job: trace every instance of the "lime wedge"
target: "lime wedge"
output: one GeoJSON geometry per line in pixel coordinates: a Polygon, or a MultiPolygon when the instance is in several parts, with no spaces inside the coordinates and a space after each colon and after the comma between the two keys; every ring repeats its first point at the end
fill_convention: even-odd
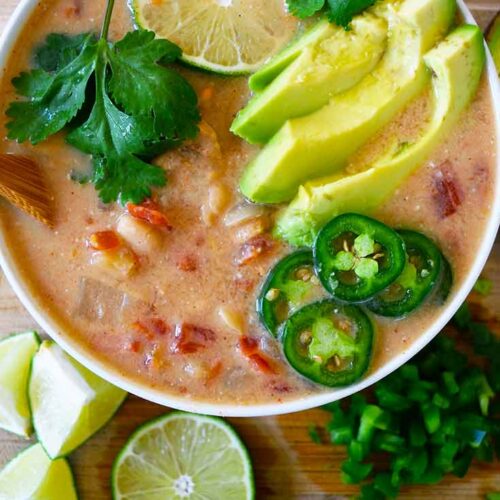
{"type": "Polygon", "coordinates": [[[32,433],[31,414],[28,401],[28,383],[32,359],[39,346],[39,338],[35,332],[29,332],[6,338],[0,342],[0,427],[8,431],[27,437],[32,433]]]}
{"type": "Polygon", "coordinates": [[[119,500],[210,499],[238,500],[251,499],[255,497],[252,467],[248,453],[243,443],[233,429],[221,419],[180,412],[174,412],[145,424],[134,433],[116,459],[113,467],[112,480],[113,498],[119,500]]]}
{"type": "Polygon", "coordinates": [[[228,74],[246,74],[256,70],[285,44],[293,35],[297,21],[286,10],[284,0],[193,0],[181,2],[177,0],[131,0],[137,24],[141,27],[155,32],[159,37],[168,39],[179,45],[183,51],[183,60],[187,63],[214,72],[228,74]]]}
{"type": "Polygon", "coordinates": [[[126,397],[126,393],[98,377],[69,357],[54,342],[44,341],[34,358],[29,388],[29,394],[33,417],[33,423],[39,440],[51,458],[65,456],[82,444],[109,421],[126,397]]]}
{"type": "Polygon", "coordinates": [[[72,472],[67,460],[61,458],[53,461],[49,458],[40,444],[36,444],[18,454],[0,473],[0,499],[17,500],[78,500],[72,472]]]}

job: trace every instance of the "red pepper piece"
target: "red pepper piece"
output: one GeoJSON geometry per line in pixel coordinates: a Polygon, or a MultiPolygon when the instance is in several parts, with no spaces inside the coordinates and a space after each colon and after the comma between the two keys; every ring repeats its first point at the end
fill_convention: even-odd
{"type": "Polygon", "coordinates": [[[259,352],[259,345],[258,341],[254,338],[246,336],[242,336],[239,340],[239,347],[243,355],[246,356],[253,365],[262,372],[266,374],[277,374],[277,370],[269,360],[268,358],[263,355],[259,352]]]}
{"type": "Polygon", "coordinates": [[[151,200],[145,200],[142,204],[138,205],[131,203],[127,203],[126,207],[129,214],[136,218],[147,222],[155,226],[169,230],[173,229],[168,219],[159,209],[158,205],[151,200]]]}
{"type": "Polygon", "coordinates": [[[223,363],[219,359],[209,370],[204,383],[209,384],[219,377],[222,372],[223,367],[223,363]]]}
{"type": "Polygon", "coordinates": [[[236,263],[240,266],[244,266],[247,265],[256,259],[272,250],[274,246],[273,241],[268,237],[261,235],[255,237],[244,243],[240,250],[240,254],[237,259],[236,263]]]}
{"type": "Polygon", "coordinates": [[[91,235],[87,241],[89,247],[95,250],[101,251],[105,251],[115,249],[121,246],[121,241],[118,235],[113,231],[99,231],[91,235]]]}
{"type": "Polygon", "coordinates": [[[188,255],[183,257],[178,261],[177,266],[178,269],[184,272],[193,272],[197,270],[198,266],[196,259],[193,257],[188,255]]]}
{"type": "Polygon", "coordinates": [[[176,326],[174,338],[170,348],[173,353],[188,354],[196,353],[201,349],[206,348],[209,343],[216,340],[216,335],[213,330],[195,325],[186,323],[181,323],[176,326]]]}
{"type": "Polygon", "coordinates": [[[244,336],[239,339],[239,347],[241,351],[244,355],[248,357],[258,351],[258,342],[256,339],[246,336],[244,336]]]}
{"type": "Polygon", "coordinates": [[[434,176],[434,199],[437,205],[440,217],[443,219],[449,217],[457,212],[458,208],[462,202],[462,197],[460,187],[451,170],[449,162],[445,162],[436,172],[434,176]]]}
{"type": "Polygon", "coordinates": [[[277,373],[275,367],[271,365],[270,361],[261,354],[256,353],[249,356],[249,360],[262,372],[269,375],[277,373]]]}

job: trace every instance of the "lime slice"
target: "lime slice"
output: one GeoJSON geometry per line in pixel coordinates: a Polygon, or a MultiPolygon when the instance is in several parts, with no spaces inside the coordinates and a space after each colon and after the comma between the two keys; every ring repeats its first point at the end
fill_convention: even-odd
{"type": "Polygon", "coordinates": [[[8,431],[27,437],[32,433],[31,414],[28,401],[28,382],[31,369],[32,358],[38,349],[40,342],[36,332],[29,332],[6,338],[0,342],[0,427],[8,431]]]}
{"type": "Polygon", "coordinates": [[[78,500],[72,472],[67,460],[61,458],[53,461],[49,458],[40,444],[36,444],[18,454],[0,473],[0,499],[17,500],[78,500]]]}
{"type": "Polygon", "coordinates": [[[29,388],[29,394],[33,417],[33,423],[39,440],[51,458],[65,456],[82,444],[109,421],[126,397],[126,393],[98,377],[69,357],[54,342],[44,341],[34,358],[29,388]]]}
{"type": "Polygon", "coordinates": [[[297,22],[295,18],[286,12],[284,0],[192,0],[188,1],[168,0],[131,0],[137,24],[143,28],[154,31],[159,37],[168,39],[179,45],[183,51],[183,60],[189,64],[214,72],[228,74],[246,74],[256,70],[285,44],[293,35],[297,22]]]}
{"type": "Polygon", "coordinates": [[[247,450],[233,429],[221,419],[180,412],[173,412],[141,426],[131,437],[114,462],[112,477],[113,498],[119,500],[209,499],[239,500],[255,498],[252,467],[247,450]]]}

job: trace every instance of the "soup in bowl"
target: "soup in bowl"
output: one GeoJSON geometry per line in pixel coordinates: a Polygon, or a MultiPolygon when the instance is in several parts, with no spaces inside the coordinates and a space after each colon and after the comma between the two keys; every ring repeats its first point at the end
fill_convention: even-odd
{"type": "MultiPolygon", "coordinates": [[[[161,39],[170,2],[134,1],[116,0],[106,41],[99,37],[106,7],[105,0],[24,0],[3,36],[1,48],[0,152],[31,157],[40,164],[53,197],[53,228],[46,227],[13,207],[1,204],[1,258],[3,270],[23,303],[46,332],[79,361],[109,381],[141,397],[171,407],[208,414],[250,416],[284,413],[315,407],[352,394],[390,373],[423,348],[452,316],[474,284],[492,246],[499,221],[498,152],[499,102],[498,79],[478,29],[462,2],[447,1],[382,1],[340,27],[319,16],[300,21],[278,0],[267,5],[273,17],[261,22],[270,41],[262,58],[239,55],[238,64],[206,49],[201,58],[175,25],[165,36],[184,50],[181,62],[179,49],[141,30],[128,38],[136,25],[155,31],[161,39]]],[[[213,1],[217,9],[233,8],[213,1]]]]}

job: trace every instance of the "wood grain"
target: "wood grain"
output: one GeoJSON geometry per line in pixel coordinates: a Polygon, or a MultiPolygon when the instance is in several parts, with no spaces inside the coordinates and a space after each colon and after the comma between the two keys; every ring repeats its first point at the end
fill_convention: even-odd
{"type": "MultiPolygon", "coordinates": [[[[308,425],[313,424],[324,424],[329,416],[319,409],[292,415],[278,417],[231,420],[249,447],[255,465],[259,499],[331,499],[351,495],[358,490],[340,483],[339,467],[344,456],[340,448],[312,443],[308,435],[308,425]]],[[[165,413],[166,409],[131,396],[111,423],[70,458],[73,463],[82,500],[102,500],[110,498],[109,480],[112,461],[134,428],[153,417],[165,413]]],[[[426,488],[409,488],[404,490],[400,498],[415,499],[481,499],[487,492],[500,491],[500,469],[497,465],[474,466],[465,481],[450,477],[438,485],[426,488]]],[[[0,336],[10,332],[36,328],[34,322],[20,304],[4,278],[0,275],[0,336]]],[[[488,298],[489,308],[499,314],[500,294],[500,244],[497,243],[484,273],[495,281],[494,293],[488,298]]],[[[0,467],[27,444],[23,441],[0,430],[0,467]]],[[[479,10],[478,19],[484,27],[491,19],[495,10],[500,9],[500,0],[470,1],[471,6],[479,10]]],[[[20,0],[0,0],[0,32],[17,4],[20,0]]]]}

